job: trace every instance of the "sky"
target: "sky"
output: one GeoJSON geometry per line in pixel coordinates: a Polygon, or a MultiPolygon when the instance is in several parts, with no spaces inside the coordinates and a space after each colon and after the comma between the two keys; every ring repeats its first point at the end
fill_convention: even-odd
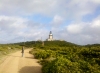
{"type": "Polygon", "coordinates": [[[42,38],[42,40],[46,40],[48,37],[50,31],[52,31],[52,32],[54,39],[59,40],[66,40],[66,41],[81,45],[92,44],[100,43],[100,0],[0,0],[0,43],[13,43],[27,41],[36,41],[42,38]]]}

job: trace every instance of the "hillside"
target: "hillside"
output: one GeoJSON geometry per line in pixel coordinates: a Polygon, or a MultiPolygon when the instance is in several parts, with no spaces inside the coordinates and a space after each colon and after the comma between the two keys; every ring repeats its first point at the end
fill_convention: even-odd
{"type": "Polygon", "coordinates": [[[0,53],[1,57],[3,55],[5,55],[14,51],[19,50],[20,50],[22,46],[18,45],[10,44],[0,44],[0,53]]]}
{"type": "Polygon", "coordinates": [[[44,42],[44,44],[45,46],[52,46],[52,47],[57,47],[58,46],[58,47],[70,47],[70,46],[78,46],[77,44],[71,43],[66,41],[43,41],[43,42],[42,41],[27,41],[27,42],[25,42],[25,43],[24,42],[20,42],[20,43],[13,43],[18,45],[25,45],[26,47],[32,47],[35,46],[38,47],[41,46],[43,42],[44,42]],[[24,44],[23,44],[24,43],[24,44]]]}
{"type": "Polygon", "coordinates": [[[39,41],[28,41],[26,42],[24,44],[24,42],[9,44],[10,45],[5,44],[7,45],[0,45],[1,49],[0,47],[0,52],[4,53],[6,50],[8,53],[8,50],[12,50],[16,49],[20,48],[19,49],[23,46],[30,48],[33,48],[29,53],[33,54],[35,58],[39,59],[41,61],[39,62],[42,66],[42,72],[45,73],[100,73],[100,44],[95,44],[85,45],[83,46],[68,42],[64,41],[43,41],[45,42],[39,41]]]}
{"type": "Polygon", "coordinates": [[[81,46],[71,43],[63,41],[45,41],[43,46],[42,43],[43,42],[35,42],[33,50],[29,52],[35,56],[35,58],[40,59],[40,63],[44,66],[43,67],[42,69],[43,73],[85,73],[83,72],[88,73],[100,73],[100,46],[98,45],[94,46],[96,45],[91,45],[91,47],[86,45],[85,46],[81,46]]]}

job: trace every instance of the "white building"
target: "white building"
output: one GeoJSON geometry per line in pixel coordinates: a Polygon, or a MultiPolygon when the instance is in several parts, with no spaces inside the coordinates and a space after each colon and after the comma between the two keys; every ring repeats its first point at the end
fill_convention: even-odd
{"type": "Polygon", "coordinates": [[[53,41],[54,39],[53,40],[53,35],[51,31],[50,30],[49,39],[48,37],[47,41],[53,41]]]}

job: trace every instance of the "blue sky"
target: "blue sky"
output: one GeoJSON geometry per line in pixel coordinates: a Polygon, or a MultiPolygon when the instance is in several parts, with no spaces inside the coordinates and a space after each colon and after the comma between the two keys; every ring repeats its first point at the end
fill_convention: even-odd
{"type": "Polygon", "coordinates": [[[35,41],[41,39],[41,36],[43,40],[47,39],[48,37],[49,32],[52,31],[54,39],[66,40],[66,41],[82,45],[89,44],[100,43],[100,5],[100,0],[69,0],[71,1],[67,0],[0,0],[0,43],[12,43],[24,41],[24,37],[26,41],[35,40],[35,41]]]}

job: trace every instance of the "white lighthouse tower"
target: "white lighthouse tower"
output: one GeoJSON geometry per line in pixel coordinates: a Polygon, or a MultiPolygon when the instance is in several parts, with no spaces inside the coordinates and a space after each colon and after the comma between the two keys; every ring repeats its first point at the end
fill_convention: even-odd
{"type": "Polygon", "coordinates": [[[48,37],[47,41],[53,41],[53,35],[51,31],[50,30],[49,39],[48,37]]]}
{"type": "Polygon", "coordinates": [[[49,39],[53,39],[53,36],[51,31],[50,30],[49,39]]]}

